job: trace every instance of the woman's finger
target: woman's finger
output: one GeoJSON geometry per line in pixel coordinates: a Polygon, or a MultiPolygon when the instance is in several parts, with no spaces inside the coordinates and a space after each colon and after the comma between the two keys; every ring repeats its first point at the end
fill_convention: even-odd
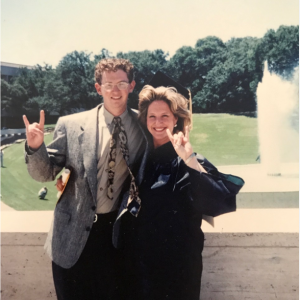
{"type": "Polygon", "coordinates": [[[178,134],[179,137],[183,137],[185,135],[180,131],[178,134]]]}
{"type": "Polygon", "coordinates": [[[175,139],[174,137],[174,147],[175,145],[177,150],[179,148],[183,145],[182,144],[183,139],[181,135],[177,135],[175,139]]]}
{"type": "Polygon", "coordinates": [[[188,142],[189,140],[189,126],[186,126],[185,131],[185,137],[187,140],[188,142]]]}
{"type": "Polygon", "coordinates": [[[171,133],[169,129],[166,129],[166,132],[171,142],[174,143],[174,138],[171,133]]]}

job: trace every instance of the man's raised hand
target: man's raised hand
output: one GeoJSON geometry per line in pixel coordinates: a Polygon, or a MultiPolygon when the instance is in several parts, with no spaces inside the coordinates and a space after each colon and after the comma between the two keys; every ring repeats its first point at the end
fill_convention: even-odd
{"type": "Polygon", "coordinates": [[[39,123],[34,123],[30,124],[26,116],[27,115],[23,115],[23,119],[26,129],[26,131],[27,143],[30,148],[34,150],[38,149],[42,144],[44,140],[44,130],[45,118],[45,114],[43,110],[41,110],[40,113],[40,118],[39,123]]]}

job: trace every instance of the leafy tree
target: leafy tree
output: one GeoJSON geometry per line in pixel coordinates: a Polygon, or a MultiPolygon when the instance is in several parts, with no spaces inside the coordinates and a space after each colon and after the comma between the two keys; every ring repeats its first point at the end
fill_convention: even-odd
{"type": "Polygon", "coordinates": [[[27,91],[20,85],[16,83],[14,84],[12,84],[11,89],[12,101],[12,105],[14,109],[15,112],[21,112],[21,114],[24,110],[23,107],[26,103],[28,99],[27,91]]]}
{"type": "Polygon", "coordinates": [[[84,110],[94,108],[99,102],[99,97],[95,91],[93,75],[94,71],[93,64],[90,59],[90,54],[75,51],[68,54],[61,60],[56,69],[56,73],[55,80],[51,82],[47,85],[47,96],[49,99],[57,97],[56,104],[60,112],[64,111],[69,112],[76,110],[84,110]]]}
{"type": "Polygon", "coordinates": [[[10,109],[11,106],[12,108],[11,97],[11,85],[7,82],[5,80],[1,79],[1,103],[2,109],[6,109],[6,110],[10,109]]]}
{"type": "Polygon", "coordinates": [[[20,68],[20,71],[18,76],[14,78],[14,83],[19,84],[26,90],[29,98],[35,97],[43,94],[45,84],[47,81],[48,74],[53,72],[52,66],[48,65],[47,64],[43,67],[38,64],[37,65],[32,68],[33,69],[24,68],[20,68]]]}
{"type": "Polygon", "coordinates": [[[299,64],[299,26],[280,26],[277,31],[272,30],[274,29],[269,30],[264,36],[261,42],[260,46],[259,51],[264,60],[268,60],[268,67],[270,72],[274,72],[279,75],[286,79],[291,79],[293,75],[294,70],[299,64]]]}
{"type": "Polygon", "coordinates": [[[256,54],[257,54],[257,47],[259,43],[259,39],[251,37],[244,38],[233,38],[226,43],[227,51],[227,58],[224,66],[228,73],[228,85],[227,83],[228,90],[222,92],[225,92],[224,97],[226,100],[219,104],[219,109],[223,111],[233,112],[252,111],[256,111],[256,91],[258,83],[262,77],[263,63],[256,54]]]}
{"type": "Polygon", "coordinates": [[[94,55],[93,66],[94,68],[98,62],[102,59],[112,57],[111,53],[105,48],[103,48],[100,52],[99,54],[94,55]]]}
{"type": "Polygon", "coordinates": [[[27,92],[20,84],[16,83],[10,84],[6,82],[7,81],[1,79],[1,99],[2,109],[6,109],[6,111],[13,115],[19,115],[25,112],[23,107],[24,105],[28,100],[28,96],[27,92]]]}
{"type": "Polygon", "coordinates": [[[193,101],[193,112],[201,112],[212,108],[212,103],[219,95],[207,95],[207,89],[210,86],[207,82],[207,78],[208,74],[213,68],[221,63],[225,60],[226,51],[226,47],[222,41],[218,37],[210,36],[197,41],[195,48],[185,46],[177,50],[174,56],[170,59],[167,70],[170,75],[181,84],[187,88],[190,89],[193,101]]]}
{"type": "Polygon", "coordinates": [[[148,84],[151,79],[155,73],[159,70],[164,70],[167,63],[168,54],[163,51],[159,49],[158,50],[150,51],[147,50],[139,52],[133,52],[123,53],[121,52],[117,53],[117,57],[120,58],[129,59],[132,64],[134,65],[136,86],[133,93],[129,94],[128,103],[129,106],[136,109],[138,106],[138,95],[144,85],[148,84]]]}
{"type": "MultiPolygon", "coordinates": [[[[268,60],[269,70],[278,74],[286,79],[291,79],[295,68],[299,63],[299,26],[280,26],[278,30],[269,30],[262,39],[250,37],[240,38],[233,38],[225,43],[217,37],[211,36],[198,40],[193,48],[185,46],[178,49],[173,57],[168,60],[169,54],[161,50],[122,53],[117,53],[117,57],[129,59],[135,66],[136,89],[129,96],[128,104],[133,108],[137,108],[139,92],[150,80],[156,71],[162,70],[191,91],[193,102],[193,112],[239,112],[256,110],[256,91],[258,83],[262,79],[263,67],[263,61],[268,60]]],[[[20,114],[25,112],[38,113],[39,109],[44,109],[46,113],[57,112],[62,115],[95,107],[101,100],[94,87],[94,69],[100,59],[113,56],[105,47],[91,59],[91,53],[74,51],[63,57],[56,69],[49,65],[42,66],[38,65],[31,69],[21,68],[18,76],[14,78],[11,84],[1,80],[2,107],[13,113],[20,114]]]]}
{"type": "Polygon", "coordinates": [[[51,66],[46,64],[44,67],[37,65],[31,69],[25,68],[21,68],[18,76],[14,78],[13,82],[13,86],[18,87],[18,89],[22,88],[26,93],[26,99],[23,95],[23,100],[21,106],[24,112],[32,114],[38,114],[39,110],[44,109],[44,101],[40,100],[45,98],[44,97],[45,86],[51,77],[55,74],[55,70],[51,66]]]}

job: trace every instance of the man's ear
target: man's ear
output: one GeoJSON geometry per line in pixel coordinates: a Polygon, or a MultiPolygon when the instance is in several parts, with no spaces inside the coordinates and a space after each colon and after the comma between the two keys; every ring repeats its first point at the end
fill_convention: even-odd
{"type": "Polygon", "coordinates": [[[98,94],[101,95],[102,95],[101,85],[97,83],[95,83],[95,87],[98,94]]]}
{"type": "Polygon", "coordinates": [[[129,92],[131,93],[133,91],[136,84],[136,83],[133,79],[132,82],[130,84],[129,92]]]}

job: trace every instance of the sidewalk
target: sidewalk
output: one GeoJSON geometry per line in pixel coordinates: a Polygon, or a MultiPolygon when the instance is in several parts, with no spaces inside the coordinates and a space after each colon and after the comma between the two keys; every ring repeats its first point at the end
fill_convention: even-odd
{"type": "MultiPolygon", "coordinates": [[[[201,300],[274,300],[297,300],[299,293],[299,244],[298,233],[205,233],[206,240],[203,255],[203,271],[201,291],[201,300]]],[[[43,249],[43,245],[46,237],[46,233],[2,233],[2,300],[12,299],[19,300],[33,300],[56,299],[52,280],[51,263],[43,249]]]]}

